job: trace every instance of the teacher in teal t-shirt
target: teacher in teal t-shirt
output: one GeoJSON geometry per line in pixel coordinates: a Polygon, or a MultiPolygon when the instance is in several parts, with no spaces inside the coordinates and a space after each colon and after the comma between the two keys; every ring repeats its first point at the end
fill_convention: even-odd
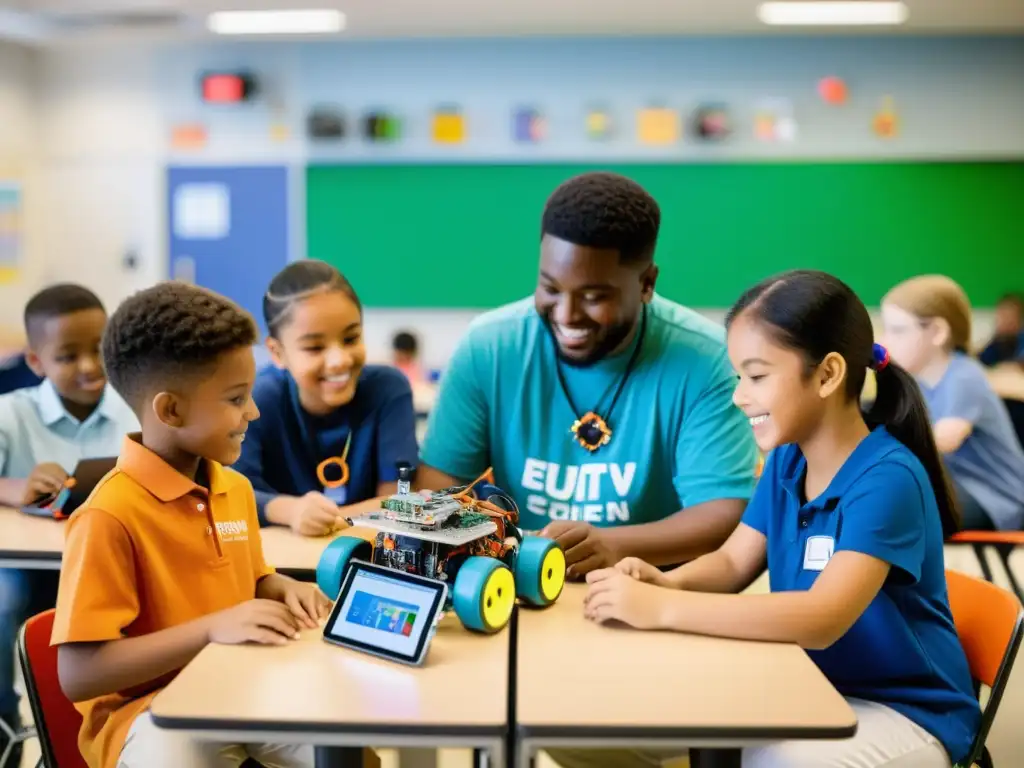
{"type": "Polygon", "coordinates": [[[722,327],[654,293],[658,269],[653,260],[661,213],[655,200],[636,182],[616,174],[596,172],[573,177],[554,190],[543,211],[539,278],[534,296],[476,317],[449,363],[425,435],[417,477],[419,487],[439,488],[470,481],[492,466],[496,484],[510,493],[520,507],[520,526],[556,539],[565,550],[571,578],[635,555],[655,564],[680,563],[716,549],[736,527],[754,487],[758,456],[748,421],[732,401],[736,378],[727,357],[722,327]]]}

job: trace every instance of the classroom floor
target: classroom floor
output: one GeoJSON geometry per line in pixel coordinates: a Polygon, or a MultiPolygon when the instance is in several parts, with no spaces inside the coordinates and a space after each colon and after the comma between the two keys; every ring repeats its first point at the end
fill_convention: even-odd
{"type": "MultiPolygon", "coordinates": [[[[1024,754],[1024,730],[1014,724],[1024,722],[1024,652],[1018,658],[1016,668],[1003,699],[997,719],[987,742],[996,766],[1009,766],[1016,763],[1016,756],[1024,754]]],[[[946,563],[949,568],[980,576],[981,572],[969,547],[947,547],[946,552],[946,563]]],[[[472,768],[472,753],[466,749],[440,750],[437,768],[472,768]]],[[[38,745],[34,739],[26,743],[23,754],[22,768],[34,768],[39,757],[38,745]]],[[[1018,550],[1012,558],[1013,569],[1018,580],[1024,583],[1024,551],[1018,550]]],[[[382,768],[400,768],[396,753],[389,751],[381,751],[382,768]]],[[[556,764],[542,754],[537,762],[536,768],[557,768],[556,764]]],[[[998,583],[1003,576],[1000,563],[994,559],[989,564],[998,583]]],[[[31,715],[27,703],[23,698],[23,716],[26,723],[31,722],[31,715]]],[[[768,587],[764,577],[750,589],[763,591],[768,587]]]]}

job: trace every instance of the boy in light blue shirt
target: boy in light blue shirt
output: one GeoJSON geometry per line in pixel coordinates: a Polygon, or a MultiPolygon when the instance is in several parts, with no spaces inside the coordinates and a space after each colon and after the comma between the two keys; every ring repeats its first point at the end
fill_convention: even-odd
{"type": "Polygon", "coordinates": [[[680,563],[717,548],[735,527],[752,492],[758,458],[748,421],[732,402],[736,378],[727,358],[722,329],[694,312],[653,293],[658,272],[653,256],[661,216],[656,202],[635,182],[611,173],[588,173],[566,181],[549,198],[542,220],[540,275],[534,296],[478,317],[457,349],[444,376],[423,444],[416,483],[430,489],[468,481],[493,466],[495,484],[509,492],[520,508],[520,525],[556,539],[565,551],[571,578],[635,555],[655,564],[680,563]]]}
{"type": "MultiPolygon", "coordinates": [[[[100,354],[100,343],[107,317],[101,302],[93,293],[78,285],[60,284],[40,291],[26,305],[24,317],[29,347],[25,361],[43,381],[40,385],[0,395],[0,504],[13,507],[29,504],[57,492],[80,460],[118,456],[125,433],[139,430],[137,419],[124,401],[108,386],[100,354]]],[[[0,719],[16,728],[18,699],[13,687],[13,645],[18,626],[29,616],[54,605],[57,573],[0,569],[0,702],[0,719]]],[[[0,753],[7,736],[0,727],[0,753]]],[[[15,755],[10,763],[17,765],[20,759],[15,755]]]]}

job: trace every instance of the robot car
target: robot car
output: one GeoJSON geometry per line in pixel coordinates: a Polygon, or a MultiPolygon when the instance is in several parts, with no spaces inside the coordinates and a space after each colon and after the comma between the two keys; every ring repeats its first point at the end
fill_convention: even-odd
{"type": "Polygon", "coordinates": [[[518,506],[505,492],[488,482],[490,470],[471,484],[434,491],[411,491],[410,484],[411,469],[401,467],[398,491],[382,501],[380,510],[350,520],[352,525],[378,530],[374,542],[352,536],[339,536],[326,547],[317,566],[317,584],[330,597],[338,596],[348,562],[357,559],[448,583],[448,610],[453,610],[467,629],[490,634],[501,630],[508,622],[517,597],[530,605],[542,607],[555,603],[565,583],[566,564],[564,554],[554,540],[525,534],[518,528],[518,506]]]}

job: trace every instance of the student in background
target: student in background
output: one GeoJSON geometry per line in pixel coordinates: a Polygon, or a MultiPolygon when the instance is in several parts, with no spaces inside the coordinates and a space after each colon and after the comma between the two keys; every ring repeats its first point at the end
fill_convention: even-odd
{"type": "Polygon", "coordinates": [[[984,366],[993,367],[1006,362],[1019,361],[1024,365],[1024,295],[1012,293],[1001,298],[995,308],[995,324],[993,337],[978,357],[984,366]]]}
{"type": "Polygon", "coordinates": [[[894,359],[916,377],[931,414],[937,446],[947,465],[959,501],[965,530],[1018,530],[1024,527],[1024,450],[1018,440],[1006,406],[993,391],[981,366],[966,354],[971,336],[971,310],[968,298],[960,286],[945,276],[920,276],[897,285],[883,298],[882,315],[886,340],[894,359]]]}
{"type": "MultiPolygon", "coordinates": [[[[980,721],[980,710],[947,599],[943,554],[943,538],[957,529],[957,513],[929,427],[927,411],[911,376],[891,362],[885,349],[872,344],[872,325],[866,308],[845,284],[821,272],[793,271],[767,280],[744,293],[727,317],[729,356],[740,377],[734,400],[749,418],[759,447],[772,453],[740,525],[720,549],[667,573],[633,557],[590,575],[584,612],[593,621],[619,620],[641,629],[665,629],[725,637],[800,644],[850,704],[858,718],[857,734],[848,740],[786,741],[744,749],[744,768],[883,767],[947,768],[967,755],[980,721]],[[876,370],[878,395],[869,413],[861,413],[859,398],[868,368],[876,370]],[[770,594],[730,594],[746,589],[767,565],[771,586],[770,594]]],[[[628,757],[608,765],[651,765],[628,757]]]]}
{"type": "Polygon", "coordinates": [[[330,602],[316,587],[275,573],[264,561],[252,488],[245,478],[224,466],[236,460],[249,423],[260,415],[250,398],[256,370],[251,347],[258,333],[251,317],[223,297],[183,283],[161,283],[126,300],[113,315],[103,343],[103,355],[112,383],[141,419],[141,433],[125,437],[117,465],[69,520],[52,641],[57,646],[59,685],[83,716],[78,745],[90,768],[234,768],[250,756],[269,768],[313,768],[312,746],[198,744],[182,734],[155,727],[147,710],[161,688],[208,643],[283,645],[297,638],[301,629],[314,629],[329,610],[330,602]]]}
{"type": "Polygon", "coordinates": [[[263,300],[264,317],[269,333],[267,344],[275,366],[259,373],[253,397],[263,416],[250,429],[235,468],[249,478],[255,488],[261,524],[284,525],[303,535],[320,536],[344,526],[347,506],[396,492],[399,463],[416,466],[417,448],[411,387],[406,377],[391,367],[365,364],[361,303],[351,285],[335,268],[321,261],[303,260],[290,264],[273,279],[263,300]]]}
{"type": "Polygon", "coordinates": [[[402,372],[410,382],[414,386],[424,382],[424,376],[418,360],[418,341],[415,335],[406,331],[401,331],[393,336],[392,347],[393,354],[392,359],[393,366],[402,372]]]}
{"type": "MultiPolygon", "coordinates": [[[[100,344],[107,317],[100,300],[88,289],[74,284],[59,284],[44,289],[31,298],[23,311],[27,340],[26,365],[43,381],[35,386],[0,395],[0,504],[17,508],[57,493],[80,460],[116,456],[125,434],[138,428],[137,419],[120,397],[108,386],[100,353],[100,344]]],[[[13,645],[18,626],[29,616],[53,606],[58,574],[45,571],[20,571],[4,569],[0,573],[0,717],[10,724],[17,724],[17,697],[13,688],[13,645]]],[[[0,733],[0,752],[5,738],[0,733]]]]}

